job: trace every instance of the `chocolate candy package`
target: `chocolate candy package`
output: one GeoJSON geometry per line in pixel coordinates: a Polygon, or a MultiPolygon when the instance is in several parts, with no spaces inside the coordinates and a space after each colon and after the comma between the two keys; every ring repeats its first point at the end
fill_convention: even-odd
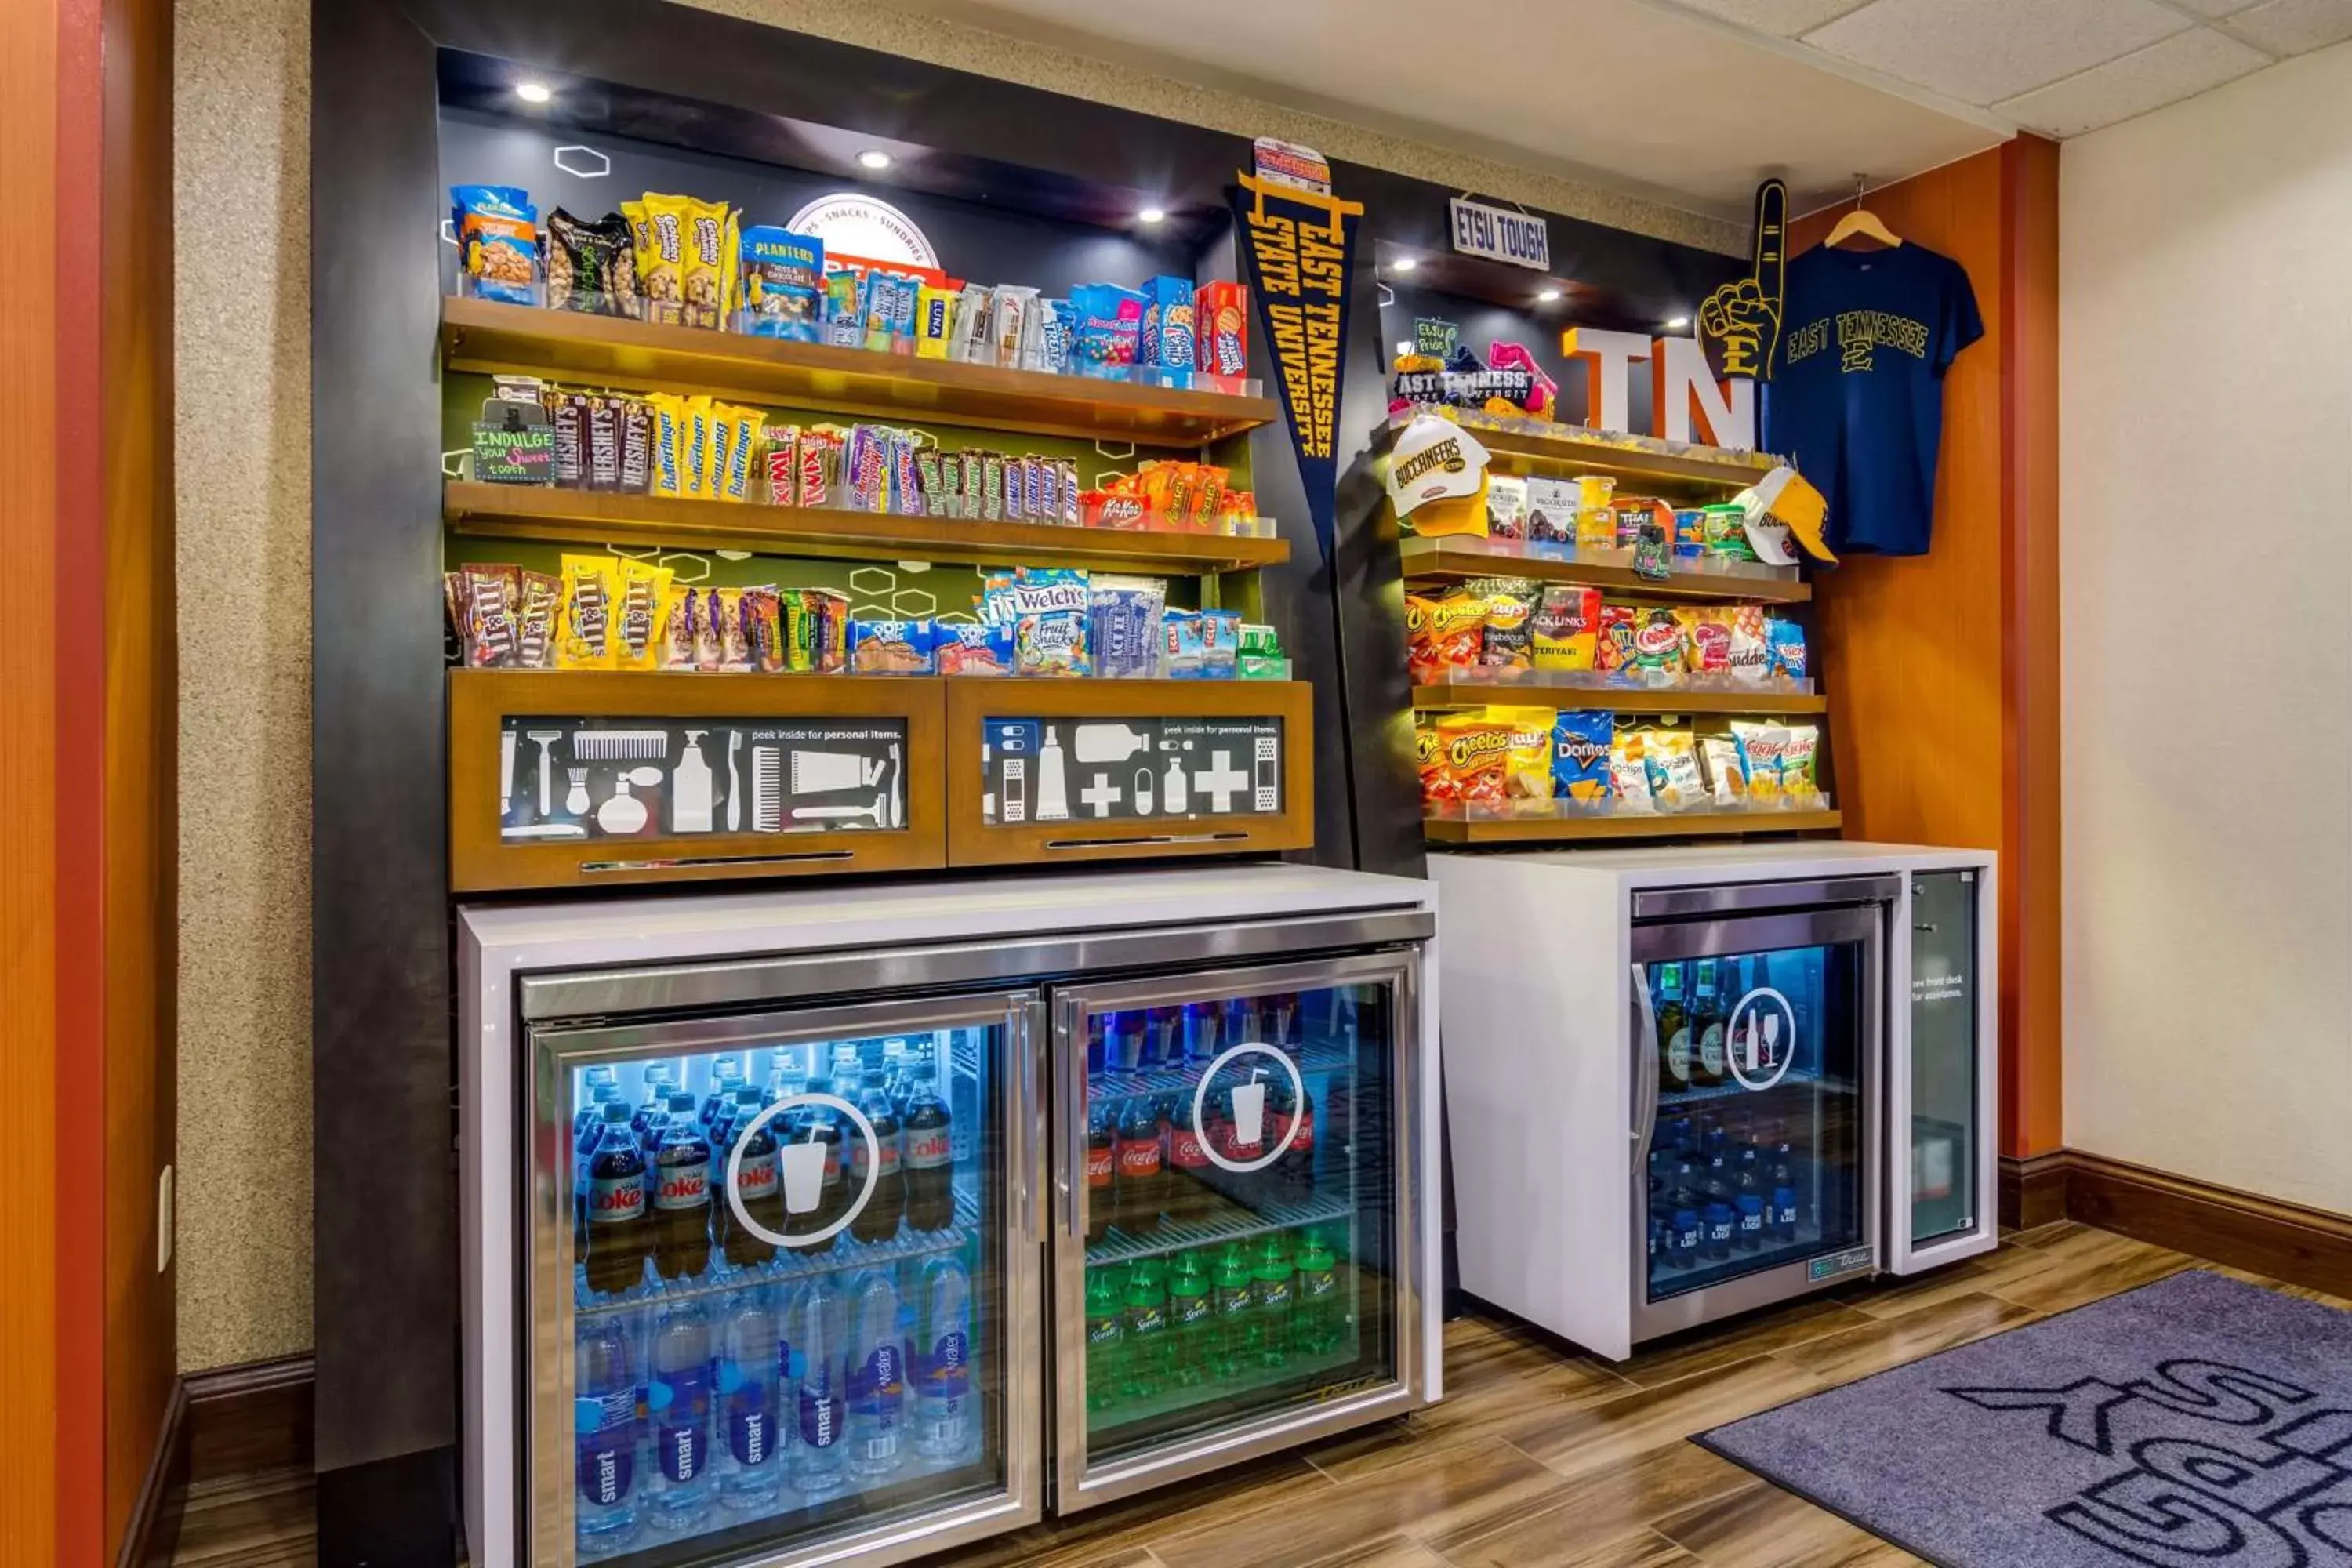
{"type": "Polygon", "coordinates": [[[541,289],[538,214],[526,191],[517,187],[460,185],[452,187],[452,228],[459,251],[462,291],[475,298],[508,303],[539,304],[541,289]]]}
{"type": "Polygon", "coordinates": [[[1487,483],[1487,533],[1490,538],[1517,540],[1526,538],[1530,500],[1530,482],[1516,476],[1496,474],[1489,476],[1487,483]]]}
{"type": "Polygon", "coordinates": [[[1582,808],[1601,808],[1613,797],[1611,761],[1615,729],[1613,715],[1606,711],[1571,710],[1559,712],[1552,730],[1552,773],[1555,796],[1582,808]]]}
{"type": "Polygon", "coordinates": [[[1166,582],[1152,579],[1097,575],[1090,581],[1087,638],[1096,676],[1129,679],[1149,678],[1159,674],[1160,630],[1166,597],[1166,582]]]}
{"type": "Polygon", "coordinates": [[[848,668],[852,673],[865,675],[922,675],[933,673],[933,623],[927,619],[900,621],[856,618],[849,623],[848,668]]]}
{"type": "Polygon", "coordinates": [[[547,303],[550,308],[632,319],[639,314],[634,241],[630,226],[625,216],[615,212],[592,223],[577,218],[560,207],[549,215],[546,226],[545,261],[547,303]]]}
{"type": "Polygon", "coordinates": [[[782,600],[784,592],[772,586],[743,589],[740,611],[742,632],[747,642],[752,668],[760,673],[782,673],[790,668],[784,636],[782,600]]]}
{"type": "Polygon", "coordinates": [[[599,669],[614,668],[614,627],[617,589],[615,559],[609,556],[581,553],[562,555],[559,573],[562,609],[557,632],[555,668],[569,669],[599,669]]]}
{"type": "Polygon", "coordinates": [[[516,621],[516,668],[554,668],[562,595],[561,577],[524,570],[519,574],[516,621]]]}
{"type": "Polygon", "coordinates": [[[819,237],[796,234],[777,226],[743,226],[740,234],[740,307],[737,313],[738,330],[747,335],[809,342],[820,341],[824,298],[824,243],[819,237]]]}
{"type": "MultiPolygon", "coordinates": [[[[1525,481],[1527,502],[1524,538],[1535,542],[1574,544],[1577,535],[1578,488],[1573,480],[1546,478],[1529,478],[1525,481]]],[[[1491,487],[1502,476],[1493,476],[1489,481],[1491,487]]],[[[1490,531],[1492,526],[1490,498],[1490,531]]]]}
{"type": "Polygon", "coordinates": [[[655,469],[654,448],[656,424],[655,410],[645,398],[615,396],[607,400],[615,405],[619,422],[620,460],[617,489],[623,493],[644,494],[650,489],[655,469]]]}
{"type": "Polygon", "coordinates": [[[448,599],[459,631],[466,664],[470,668],[512,668],[519,662],[520,574],[517,566],[499,564],[467,564],[458,572],[448,599]]]}
{"type": "Polygon", "coordinates": [[[623,559],[616,562],[618,592],[613,635],[614,668],[626,670],[659,669],[674,570],[641,560],[623,559]]]}
{"type": "Polygon", "coordinates": [[[934,623],[934,661],[937,672],[943,676],[1008,676],[1016,673],[1013,627],[1004,625],[945,621],[934,623]]]}

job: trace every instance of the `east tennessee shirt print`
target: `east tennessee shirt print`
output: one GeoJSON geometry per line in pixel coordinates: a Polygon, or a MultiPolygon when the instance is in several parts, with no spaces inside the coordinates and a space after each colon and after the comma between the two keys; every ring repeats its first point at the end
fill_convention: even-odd
{"type": "Polygon", "coordinates": [[[1777,363],[1765,394],[1765,447],[1789,459],[1827,498],[1827,541],[1833,551],[1916,556],[1930,547],[1945,373],[1957,354],[1983,334],[1969,277],[1957,262],[1913,243],[1895,248],[1856,252],[1819,246],[1790,263],[1777,363]]]}

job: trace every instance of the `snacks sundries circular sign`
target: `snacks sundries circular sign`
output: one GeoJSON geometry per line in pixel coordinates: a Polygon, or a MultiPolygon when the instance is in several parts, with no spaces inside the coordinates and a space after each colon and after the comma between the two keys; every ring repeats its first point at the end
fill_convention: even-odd
{"type": "Polygon", "coordinates": [[[783,226],[792,233],[821,238],[827,251],[874,261],[897,262],[935,270],[940,267],[937,252],[926,235],[908,216],[886,201],[845,191],[823,196],[803,206],[783,226]]]}

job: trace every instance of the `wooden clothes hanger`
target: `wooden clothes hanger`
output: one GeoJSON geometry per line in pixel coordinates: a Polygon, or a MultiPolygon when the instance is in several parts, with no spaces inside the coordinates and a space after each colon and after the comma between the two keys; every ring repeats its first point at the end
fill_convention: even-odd
{"type": "Polygon", "coordinates": [[[1864,176],[1857,174],[1855,180],[1855,209],[1841,219],[1824,242],[1825,247],[1838,247],[1857,237],[1872,239],[1889,248],[1898,247],[1905,242],[1880,219],[1863,205],[1864,176]]]}

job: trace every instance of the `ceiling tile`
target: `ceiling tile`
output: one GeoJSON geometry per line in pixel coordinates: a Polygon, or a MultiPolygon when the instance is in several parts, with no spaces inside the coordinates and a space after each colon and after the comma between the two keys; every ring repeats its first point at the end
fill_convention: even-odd
{"type": "Polygon", "coordinates": [[[2273,0],[2233,15],[2229,20],[2229,30],[2259,47],[2279,56],[2302,53],[2352,37],[2352,0],[2273,0]]]}
{"type": "Polygon", "coordinates": [[[1670,0],[1676,6],[1697,12],[1759,32],[1790,39],[1867,4],[1869,0],[1670,0]]]}
{"type": "Polygon", "coordinates": [[[1888,0],[1874,2],[1805,35],[1805,43],[1969,103],[1989,106],[2128,53],[2193,26],[2186,16],[2151,0],[1888,0]]]}
{"type": "Polygon", "coordinates": [[[2272,63],[2269,56],[2211,29],[2200,27],[2177,35],[2135,53],[1996,105],[1998,110],[2023,126],[2050,136],[2063,138],[2124,120],[2190,96],[2272,63]]]}

